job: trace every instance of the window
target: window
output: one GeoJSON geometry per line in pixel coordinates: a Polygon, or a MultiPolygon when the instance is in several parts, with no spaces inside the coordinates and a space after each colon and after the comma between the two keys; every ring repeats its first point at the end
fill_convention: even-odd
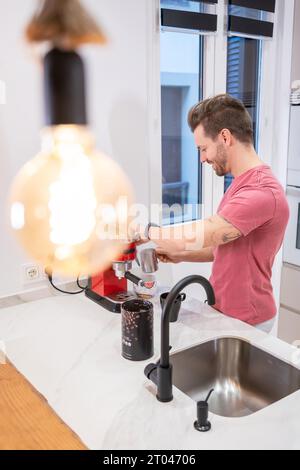
{"type": "MultiPolygon", "coordinates": [[[[261,44],[261,40],[233,36],[228,38],[227,55],[227,93],[234,97],[239,99],[243,102],[251,117],[253,122],[255,148],[258,144],[258,135],[259,92],[260,72],[261,44]]],[[[225,191],[229,188],[233,178],[231,174],[225,176],[225,191]]]]}
{"type": "MultiPolygon", "coordinates": [[[[185,31],[170,31],[162,29],[161,34],[161,90],[162,142],[162,179],[163,223],[168,224],[194,220],[201,217],[202,188],[201,165],[199,154],[196,148],[193,135],[188,126],[187,119],[189,109],[202,98],[203,52],[203,46],[204,38],[197,33],[193,34],[185,31]],[[168,208],[173,206],[171,213],[168,208]]],[[[201,3],[184,0],[161,0],[161,6],[167,8],[176,7],[176,11],[182,8],[186,11],[201,11],[201,3]]]]}
{"type": "MultiPolygon", "coordinates": [[[[254,138],[255,148],[258,149],[258,139],[259,135],[258,130],[259,96],[260,73],[261,63],[261,55],[262,41],[259,39],[253,39],[235,36],[229,36],[227,46],[227,93],[243,102],[251,117],[253,122],[254,138]]],[[[266,12],[233,5],[229,5],[229,15],[236,15],[237,17],[246,18],[254,20],[264,20],[268,19],[270,15],[266,12]]],[[[233,177],[230,174],[225,176],[224,190],[226,191],[232,182],[233,177]]]]}
{"type": "MultiPolygon", "coordinates": [[[[164,212],[164,223],[187,221],[201,217],[200,205],[202,201],[202,169],[198,153],[195,149],[193,138],[186,121],[188,110],[195,103],[203,98],[202,90],[203,76],[203,53],[206,42],[203,33],[207,34],[216,32],[216,11],[217,0],[161,0],[162,18],[161,45],[161,82],[162,124],[162,170],[163,176],[162,199],[164,204],[181,206],[192,203],[196,209],[192,211],[186,210],[181,218],[164,212]],[[195,30],[195,24],[200,25],[195,30]]],[[[273,22],[276,0],[266,0],[262,2],[247,0],[228,0],[227,79],[226,92],[243,102],[253,121],[255,149],[258,149],[261,69],[262,51],[264,40],[273,38],[273,22]]],[[[225,192],[233,180],[232,175],[225,175],[225,192]]]]}

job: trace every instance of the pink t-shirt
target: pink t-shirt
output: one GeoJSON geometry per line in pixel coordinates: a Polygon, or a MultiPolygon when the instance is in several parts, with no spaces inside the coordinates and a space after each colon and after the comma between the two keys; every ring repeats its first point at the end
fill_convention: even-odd
{"type": "Polygon", "coordinates": [[[271,282],[272,268],[275,256],[281,246],[289,216],[289,207],[282,187],[268,165],[261,165],[247,171],[235,179],[225,194],[218,209],[217,214],[239,229],[243,236],[228,244],[218,246],[214,251],[215,258],[212,273],[210,280],[215,292],[216,300],[215,308],[227,315],[239,319],[252,325],[258,324],[269,320],[275,316],[276,309],[271,282]]]}

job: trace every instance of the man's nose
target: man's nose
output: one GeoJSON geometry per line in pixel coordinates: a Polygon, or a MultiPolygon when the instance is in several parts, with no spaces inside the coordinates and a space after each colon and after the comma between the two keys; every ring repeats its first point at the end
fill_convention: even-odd
{"type": "Polygon", "coordinates": [[[200,159],[202,163],[204,163],[208,160],[207,159],[201,152],[200,155],[200,159]]]}

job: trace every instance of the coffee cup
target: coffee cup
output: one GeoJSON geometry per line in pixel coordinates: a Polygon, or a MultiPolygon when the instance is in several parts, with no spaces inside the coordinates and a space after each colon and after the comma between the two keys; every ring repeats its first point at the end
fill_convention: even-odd
{"type": "MultiPolygon", "coordinates": [[[[181,302],[183,302],[186,298],[186,293],[182,293],[178,295],[173,303],[171,310],[169,322],[176,322],[178,318],[179,313],[181,306],[181,302]]],[[[160,302],[162,310],[163,310],[168,296],[169,292],[165,292],[160,295],[160,302]]]]}

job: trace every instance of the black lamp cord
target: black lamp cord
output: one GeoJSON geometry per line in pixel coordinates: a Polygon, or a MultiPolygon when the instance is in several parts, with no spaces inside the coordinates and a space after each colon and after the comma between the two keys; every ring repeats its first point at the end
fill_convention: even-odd
{"type": "Polygon", "coordinates": [[[52,287],[56,290],[60,292],[65,294],[76,295],[80,294],[86,290],[87,286],[85,287],[81,286],[79,282],[79,275],[77,278],[76,282],[77,286],[82,290],[73,292],[67,291],[65,291],[57,287],[53,282],[53,280],[52,273],[47,273],[48,279],[52,287]]]}

